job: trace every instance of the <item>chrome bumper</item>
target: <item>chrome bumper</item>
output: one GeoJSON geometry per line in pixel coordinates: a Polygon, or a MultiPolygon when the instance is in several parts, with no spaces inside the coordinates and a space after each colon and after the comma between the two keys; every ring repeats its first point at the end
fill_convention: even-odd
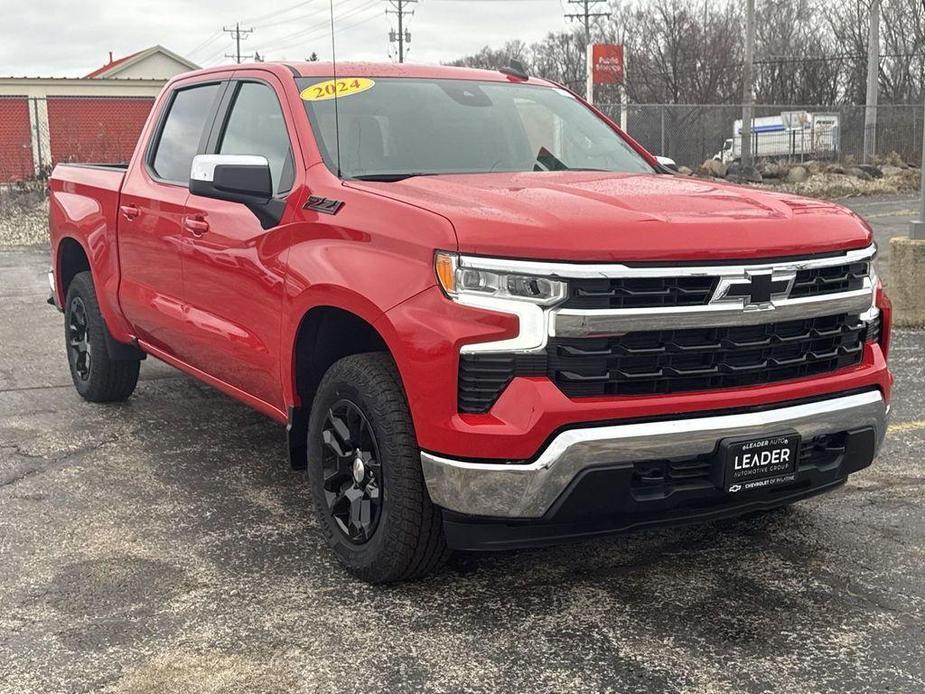
{"type": "Polygon", "coordinates": [[[631,424],[574,429],[559,433],[534,462],[526,463],[475,463],[451,459],[425,452],[421,454],[423,472],[432,501],[442,507],[468,515],[515,518],[541,518],[578,474],[588,468],[602,466],[632,467],[636,462],[713,453],[720,439],[745,435],[761,436],[787,429],[794,429],[805,439],[820,435],[867,427],[874,427],[878,448],[886,431],[889,409],[878,390],[766,411],[631,424]]]}

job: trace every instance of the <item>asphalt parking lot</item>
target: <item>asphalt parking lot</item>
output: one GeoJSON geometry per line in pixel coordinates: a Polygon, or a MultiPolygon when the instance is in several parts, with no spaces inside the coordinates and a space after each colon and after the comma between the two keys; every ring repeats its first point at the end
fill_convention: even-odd
{"type": "MultiPolygon", "coordinates": [[[[133,692],[447,691],[922,692],[925,688],[925,473],[921,455],[925,441],[925,332],[897,332],[891,358],[897,379],[891,430],[879,460],[836,492],[766,516],[642,533],[547,550],[459,557],[438,576],[413,584],[376,588],[354,581],[337,566],[316,530],[302,477],[286,468],[283,427],[152,359],[144,363],[137,393],[124,405],[100,406],[82,402],[70,384],[64,355],[61,316],[45,304],[47,250],[20,247],[0,251],[0,692],[133,692]]],[[[858,202],[883,237],[903,228],[915,204],[911,197],[858,202]]]]}

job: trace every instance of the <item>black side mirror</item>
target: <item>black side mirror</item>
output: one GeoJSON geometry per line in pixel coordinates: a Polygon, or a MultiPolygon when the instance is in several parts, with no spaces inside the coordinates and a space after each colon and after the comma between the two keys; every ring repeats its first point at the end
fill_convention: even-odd
{"type": "Polygon", "coordinates": [[[272,177],[268,161],[265,157],[254,155],[196,155],[192,161],[189,188],[190,192],[195,195],[242,204],[252,211],[265,229],[277,225],[285,208],[285,202],[273,198],[272,177]]]}

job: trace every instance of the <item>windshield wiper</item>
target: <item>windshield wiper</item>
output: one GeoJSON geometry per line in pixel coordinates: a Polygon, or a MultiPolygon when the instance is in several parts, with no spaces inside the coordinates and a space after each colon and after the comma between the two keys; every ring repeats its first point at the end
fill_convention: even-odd
{"type": "Polygon", "coordinates": [[[555,171],[590,171],[607,172],[610,170],[606,169],[583,167],[571,167],[567,165],[550,152],[546,147],[541,147],[538,153],[533,169],[534,173],[544,171],[550,172],[555,171]]]}
{"type": "Polygon", "coordinates": [[[439,175],[435,173],[408,172],[402,173],[389,173],[367,174],[362,174],[349,177],[353,180],[382,182],[397,182],[408,178],[422,176],[430,176],[439,175]]]}

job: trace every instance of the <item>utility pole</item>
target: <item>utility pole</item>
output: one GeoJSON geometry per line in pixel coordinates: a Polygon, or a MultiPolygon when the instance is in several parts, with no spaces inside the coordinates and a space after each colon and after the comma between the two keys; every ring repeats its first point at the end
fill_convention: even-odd
{"type": "Polygon", "coordinates": [[[870,6],[868,44],[867,77],[863,162],[868,164],[876,154],[877,148],[876,138],[879,79],[879,68],[880,46],[879,34],[880,12],[880,0],[870,0],[870,6]]]}
{"type": "Polygon", "coordinates": [[[752,148],[752,129],[753,125],[755,96],[754,89],[754,68],[755,34],[756,30],[755,21],[755,0],[747,0],[746,15],[746,26],[745,59],[743,69],[743,113],[741,135],[741,165],[748,166],[753,165],[752,148]]]}
{"type": "Polygon", "coordinates": [[[398,63],[404,63],[405,44],[411,42],[411,34],[405,27],[404,21],[405,15],[411,16],[414,14],[413,10],[405,9],[410,5],[416,4],[419,0],[387,0],[393,9],[392,10],[386,9],[386,14],[393,14],[397,15],[398,31],[390,31],[389,38],[391,43],[397,42],[398,46],[398,63]]]}
{"type": "Polygon", "coordinates": [[[585,41],[586,46],[590,45],[591,41],[591,21],[599,17],[610,17],[610,12],[593,12],[597,7],[607,1],[605,0],[568,0],[569,5],[578,5],[582,7],[582,12],[566,13],[565,16],[567,19],[581,21],[584,27],[585,41]]]}
{"type": "MultiPolygon", "coordinates": [[[[925,131],[923,131],[922,150],[922,165],[920,169],[920,184],[921,188],[920,199],[920,211],[918,220],[912,221],[910,231],[910,238],[916,240],[925,240],[925,131]]],[[[923,0],[923,11],[925,11],[925,0],[923,0]]],[[[925,125],[925,117],[923,117],[923,125],[925,125]]]]}
{"type": "Polygon", "coordinates": [[[582,7],[581,12],[565,13],[566,19],[580,21],[583,25],[584,31],[586,58],[586,98],[589,103],[593,103],[594,98],[592,45],[591,40],[591,28],[592,20],[601,17],[610,17],[610,12],[596,12],[597,6],[607,0],[568,0],[569,5],[576,5],[582,7]]]}
{"type": "Polygon", "coordinates": [[[240,23],[236,23],[234,28],[223,27],[223,31],[230,34],[235,38],[236,48],[235,54],[225,54],[225,57],[235,59],[236,63],[240,64],[242,62],[242,58],[249,58],[253,56],[242,56],[241,51],[241,42],[242,38],[246,38],[248,34],[253,33],[254,29],[240,29],[240,23]]]}

